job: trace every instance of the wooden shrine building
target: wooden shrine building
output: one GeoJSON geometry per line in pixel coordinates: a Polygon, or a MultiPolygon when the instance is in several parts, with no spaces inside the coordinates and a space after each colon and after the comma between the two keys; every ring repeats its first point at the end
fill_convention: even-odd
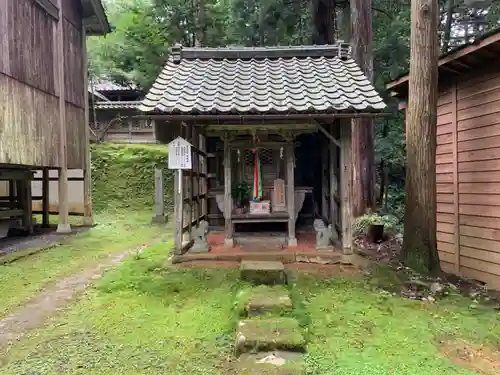
{"type": "Polygon", "coordinates": [[[287,247],[297,247],[296,222],[308,214],[314,218],[321,217],[333,227],[331,238],[347,252],[351,252],[351,117],[376,116],[386,107],[382,99],[350,56],[350,45],[340,43],[336,45],[251,48],[194,48],[174,47],[165,66],[140,107],[148,118],[155,120],[155,131],[158,141],[167,143],[176,136],[182,136],[193,145],[193,170],[184,174],[184,189],[176,193],[176,252],[181,253],[190,239],[189,230],[202,219],[208,220],[211,229],[223,223],[225,247],[231,248],[238,240],[239,227],[250,224],[258,227],[270,223],[283,223],[287,247]],[[307,195],[311,197],[310,211],[303,209],[307,195]]]}
{"type": "Polygon", "coordinates": [[[0,237],[4,236],[10,227],[19,224],[29,231],[32,227],[32,200],[42,199],[43,223],[48,225],[49,205],[49,179],[59,180],[57,212],[59,219],[58,232],[70,232],[68,220],[68,169],[83,170],[85,218],[88,223],[91,219],[89,153],[86,36],[91,35],[102,35],[111,31],[101,0],[2,0],[0,5],[0,237]],[[43,171],[43,197],[34,197],[31,193],[31,184],[36,170],[43,171]]]}

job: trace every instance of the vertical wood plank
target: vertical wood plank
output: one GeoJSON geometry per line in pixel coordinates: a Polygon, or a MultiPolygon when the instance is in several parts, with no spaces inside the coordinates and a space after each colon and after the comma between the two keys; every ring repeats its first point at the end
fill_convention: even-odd
{"type": "Polygon", "coordinates": [[[204,173],[204,177],[201,179],[202,183],[202,194],[204,194],[204,197],[202,201],[202,214],[205,220],[208,220],[208,175],[207,177],[208,171],[208,159],[206,155],[207,151],[206,143],[206,139],[205,135],[201,135],[202,149],[205,153],[203,160],[202,167],[202,172],[204,173]]]}
{"type": "Polygon", "coordinates": [[[352,137],[352,127],[350,119],[345,120],[341,120],[340,128],[341,136],[341,147],[340,162],[341,174],[340,178],[341,190],[341,197],[342,235],[342,245],[344,254],[353,254],[352,245],[352,145],[351,141],[352,137]]]}
{"type": "Polygon", "coordinates": [[[233,205],[231,193],[231,174],[231,150],[229,136],[225,134],[224,139],[224,205],[225,227],[225,246],[232,248],[234,245],[233,236],[232,217],[231,219],[233,205]]]}
{"type": "Polygon", "coordinates": [[[49,179],[49,169],[47,168],[43,168],[42,175],[42,227],[47,228],[49,225],[49,198],[50,200],[49,188],[50,184],[49,179]]]}
{"type": "MultiPolygon", "coordinates": [[[[337,146],[333,142],[329,142],[329,166],[330,188],[329,192],[330,210],[330,222],[332,225],[334,238],[332,240],[338,240],[338,233],[336,228],[338,221],[338,210],[337,206],[336,197],[338,193],[338,181],[336,173],[336,167],[338,163],[338,159],[337,146]]],[[[331,133],[333,136],[333,126],[336,124],[331,124],[330,129],[331,129],[331,133]]]]}
{"type": "Polygon", "coordinates": [[[295,227],[296,223],[295,216],[295,190],[294,173],[295,165],[294,144],[292,139],[287,145],[286,149],[287,183],[287,205],[289,218],[288,221],[288,247],[297,247],[297,242],[295,234],[295,227]]]}
{"type": "Polygon", "coordinates": [[[458,137],[457,104],[457,84],[455,80],[452,89],[452,118],[453,130],[452,134],[453,160],[453,184],[454,206],[454,211],[455,225],[454,229],[455,255],[455,271],[457,275],[460,275],[460,231],[459,208],[459,191],[458,160],[458,137]]]}
{"type": "Polygon", "coordinates": [[[59,188],[58,201],[59,223],[57,228],[57,232],[62,233],[72,232],[69,223],[68,187],[67,151],[67,138],[65,100],[65,83],[64,32],[63,23],[62,0],[58,0],[59,14],[59,21],[57,24],[57,54],[59,90],[58,92],[59,100],[59,126],[60,142],[59,147],[60,167],[58,177],[59,178],[58,185],[59,188]]]}
{"type": "Polygon", "coordinates": [[[83,55],[82,59],[83,73],[84,99],[84,133],[85,137],[83,150],[84,154],[84,192],[83,190],[84,198],[84,211],[83,224],[89,226],[93,224],[92,205],[92,195],[91,172],[91,162],[90,139],[89,108],[88,81],[88,61],[86,41],[87,38],[86,33],[85,26],[81,26],[82,42],[82,47],[83,55]]]}
{"type": "Polygon", "coordinates": [[[174,206],[174,215],[176,219],[175,229],[174,250],[175,255],[182,255],[183,220],[183,175],[182,170],[175,171],[174,183],[175,187],[174,206]]]}

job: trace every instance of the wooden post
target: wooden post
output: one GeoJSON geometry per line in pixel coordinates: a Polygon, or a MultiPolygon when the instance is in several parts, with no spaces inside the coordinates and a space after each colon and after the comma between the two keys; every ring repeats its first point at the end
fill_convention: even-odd
{"type": "Polygon", "coordinates": [[[166,223],[166,219],[164,207],[164,188],[163,173],[163,169],[159,168],[155,168],[155,215],[152,220],[153,223],[166,223]]]}
{"type": "Polygon", "coordinates": [[[13,206],[14,208],[14,206],[16,202],[16,181],[14,180],[9,180],[9,200],[11,209],[13,206]]]}
{"type": "MultiPolygon", "coordinates": [[[[333,230],[332,235],[332,242],[335,243],[338,239],[338,233],[336,227],[338,220],[338,212],[336,198],[338,194],[338,181],[336,173],[336,168],[338,160],[337,146],[330,142],[329,145],[329,166],[330,188],[329,192],[330,210],[330,222],[332,225],[333,230]]],[[[331,129],[333,130],[334,123],[332,124],[331,129]]]]}
{"type": "Polygon", "coordinates": [[[224,139],[224,206],[225,228],[225,247],[233,248],[234,244],[233,238],[233,234],[232,217],[231,219],[233,203],[231,193],[231,174],[231,152],[229,136],[227,134],[224,139]]]}
{"type": "Polygon", "coordinates": [[[201,180],[203,188],[202,189],[202,193],[204,194],[204,198],[202,200],[201,207],[202,213],[204,216],[205,220],[208,220],[208,178],[208,159],[206,154],[207,152],[206,143],[206,139],[205,135],[201,135],[202,147],[202,151],[206,152],[203,158],[202,169],[202,173],[204,173],[204,178],[203,176],[201,180]]]}
{"type": "Polygon", "coordinates": [[[340,167],[341,199],[342,229],[342,245],[344,254],[353,254],[352,243],[352,163],[352,145],[351,141],[352,127],[350,119],[341,120],[340,128],[341,140],[340,167]]]}
{"type": "Polygon", "coordinates": [[[49,225],[49,201],[50,197],[49,192],[49,187],[50,183],[49,176],[49,169],[47,168],[43,168],[42,175],[42,227],[47,228],[49,225]]]}
{"type": "Polygon", "coordinates": [[[193,143],[193,126],[190,122],[185,126],[187,126],[187,139],[192,145],[191,149],[191,153],[192,167],[189,171],[188,183],[189,189],[188,188],[189,195],[188,200],[189,210],[187,214],[188,218],[188,223],[186,237],[187,241],[191,241],[192,226],[193,218],[193,196],[194,192],[193,185],[194,180],[193,177],[193,170],[195,159],[194,154],[197,152],[193,143]]]}
{"type": "Polygon", "coordinates": [[[57,65],[59,94],[59,156],[59,163],[60,167],[58,175],[58,201],[59,223],[57,229],[57,233],[71,233],[71,228],[69,221],[68,188],[67,150],[67,138],[66,117],[65,82],[64,45],[63,10],[62,0],[58,0],[59,14],[59,20],[57,24],[57,51],[58,61],[57,65]]]}
{"type": "Polygon", "coordinates": [[[89,114],[88,82],[88,66],[86,39],[87,39],[85,27],[83,24],[82,29],[83,64],[84,86],[84,101],[85,119],[84,124],[85,128],[84,159],[84,168],[83,172],[84,182],[83,196],[84,202],[84,208],[83,225],[90,226],[93,224],[92,207],[92,194],[91,171],[90,133],[89,114]]]}
{"type": "Polygon", "coordinates": [[[295,189],[294,174],[295,164],[294,147],[293,138],[286,146],[286,161],[287,170],[286,168],[287,182],[287,205],[289,218],[288,221],[288,247],[297,247],[297,240],[295,236],[295,227],[296,223],[295,214],[295,189]]]}
{"type": "Polygon", "coordinates": [[[174,183],[175,187],[174,206],[174,215],[176,219],[175,233],[174,246],[174,252],[177,256],[182,254],[183,221],[183,171],[178,169],[175,173],[174,183]]]}
{"type": "Polygon", "coordinates": [[[328,176],[328,152],[329,146],[328,148],[330,142],[322,137],[321,144],[321,187],[322,185],[321,192],[321,214],[323,218],[328,218],[328,204],[327,200],[329,179],[328,176]]]}

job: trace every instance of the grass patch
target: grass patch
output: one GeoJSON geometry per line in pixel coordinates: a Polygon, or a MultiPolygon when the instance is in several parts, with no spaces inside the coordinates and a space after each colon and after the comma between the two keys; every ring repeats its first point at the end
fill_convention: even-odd
{"type": "MultiPolygon", "coordinates": [[[[97,226],[64,241],[62,245],[51,248],[45,251],[40,251],[10,263],[6,263],[0,266],[0,317],[5,316],[27,299],[35,295],[41,288],[66,276],[76,272],[87,266],[98,262],[109,254],[123,251],[129,248],[148,243],[154,238],[159,236],[166,230],[162,227],[149,225],[152,213],[140,213],[102,214],[96,216],[97,226]]],[[[40,249],[25,249],[26,254],[40,249]]],[[[12,253],[13,258],[18,256],[12,253]]]]}
{"type": "Polygon", "coordinates": [[[31,373],[50,374],[193,374],[216,374],[221,361],[231,351],[234,334],[232,304],[235,291],[238,284],[238,271],[215,270],[162,268],[166,256],[164,245],[155,245],[143,252],[140,258],[130,257],[121,265],[107,273],[86,296],[48,326],[30,334],[12,350],[7,358],[9,362],[2,370],[2,375],[31,373]]]}
{"type": "Polygon", "coordinates": [[[461,297],[447,298],[436,304],[425,304],[419,301],[412,301],[374,290],[373,285],[366,281],[340,278],[319,281],[309,276],[299,276],[296,287],[303,297],[311,320],[309,335],[308,353],[306,361],[309,374],[356,375],[380,375],[385,374],[408,375],[456,375],[475,374],[477,373],[455,364],[440,354],[439,337],[459,337],[471,342],[486,344],[498,347],[500,343],[500,328],[498,324],[498,316],[494,311],[483,309],[469,309],[467,301],[461,297]]]}

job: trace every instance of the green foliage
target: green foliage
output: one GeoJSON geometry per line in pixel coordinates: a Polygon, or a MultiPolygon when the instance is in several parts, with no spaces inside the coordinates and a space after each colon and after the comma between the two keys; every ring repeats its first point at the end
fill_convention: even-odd
{"type": "Polygon", "coordinates": [[[103,143],[103,144],[92,145],[92,171],[93,193],[93,206],[96,211],[106,210],[110,211],[126,209],[144,210],[154,206],[155,190],[155,183],[154,172],[155,168],[164,168],[164,176],[165,206],[167,210],[173,207],[173,173],[167,169],[168,163],[168,154],[166,146],[146,145],[120,145],[103,143]]]}
{"type": "Polygon", "coordinates": [[[231,196],[232,194],[232,199],[239,204],[242,205],[246,204],[250,198],[251,192],[250,186],[246,181],[242,181],[235,185],[232,189],[231,196]]]}
{"type": "Polygon", "coordinates": [[[384,229],[387,231],[397,231],[397,227],[400,220],[396,216],[390,215],[382,215],[375,213],[370,213],[362,216],[356,219],[353,225],[353,232],[354,236],[359,237],[367,234],[368,230],[371,225],[384,225],[384,229]]]}

